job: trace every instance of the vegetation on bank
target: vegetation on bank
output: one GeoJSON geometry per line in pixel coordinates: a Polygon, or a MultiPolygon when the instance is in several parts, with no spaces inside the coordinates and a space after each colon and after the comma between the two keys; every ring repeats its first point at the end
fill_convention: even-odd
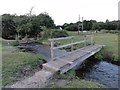
{"type": "Polygon", "coordinates": [[[101,50],[102,51],[95,55],[99,55],[95,57],[99,58],[98,59],[110,61],[116,61],[120,62],[120,58],[118,54],[118,34],[114,34],[106,33],[102,34],[104,33],[97,33],[99,34],[94,34],[95,37],[94,38],[96,44],[102,44],[107,45],[101,50]]]}
{"type": "Polygon", "coordinates": [[[69,71],[63,74],[56,74],[54,78],[45,88],[107,88],[105,86],[96,82],[87,81],[79,78],[80,77],[77,77],[74,70],[69,70],[69,71]]]}
{"type": "Polygon", "coordinates": [[[2,82],[3,86],[7,85],[20,80],[24,78],[32,75],[37,71],[41,69],[42,68],[40,68],[43,63],[45,62],[43,58],[42,57],[42,56],[37,55],[29,53],[27,53],[19,51],[20,50],[15,47],[11,46],[7,46],[6,42],[5,44],[4,42],[1,51],[2,49],[2,80],[3,78],[2,82]]]}

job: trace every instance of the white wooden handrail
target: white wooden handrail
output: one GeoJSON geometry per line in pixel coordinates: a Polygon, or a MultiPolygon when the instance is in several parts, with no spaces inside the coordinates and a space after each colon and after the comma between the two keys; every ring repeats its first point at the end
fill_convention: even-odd
{"type": "Polygon", "coordinates": [[[89,41],[91,41],[91,39],[87,40],[85,40],[77,42],[64,45],[52,48],[55,49],[61,48],[65,47],[77,44],[82,43],[89,41]]]}
{"type": "Polygon", "coordinates": [[[55,41],[65,39],[70,39],[79,37],[83,37],[87,36],[85,37],[92,36],[94,35],[84,35],[82,36],[77,36],[65,37],[58,38],[48,39],[48,41],[55,41]]]}
{"type": "Polygon", "coordinates": [[[47,40],[51,41],[51,60],[53,60],[54,56],[54,51],[53,50],[65,47],[70,46],[72,46],[71,49],[72,50],[73,50],[73,45],[81,43],[85,43],[84,45],[86,46],[86,44],[85,42],[91,41],[92,44],[93,42],[93,37],[92,36],[94,35],[83,35],[81,36],[77,36],[65,37],[57,38],[49,39],[47,40]],[[54,47],[54,41],[60,40],[64,40],[62,39],[71,39],[72,42],[69,44],[62,45],[57,47],[54,47]],[[77,38],[78,37],[84,37],[85,39],[81,41],[75,42],[73,42],[73,38],[77,38]],[[85,37],[88,37],[91,36],[91,39],[86,40],[88,39],[85,37]]]}

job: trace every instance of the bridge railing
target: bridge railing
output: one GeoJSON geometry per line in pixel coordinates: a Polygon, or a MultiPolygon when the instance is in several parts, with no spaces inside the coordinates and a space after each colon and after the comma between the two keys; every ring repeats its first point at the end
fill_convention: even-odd
{"type": "Polygon", "coordinates": [[[93,35],[83,35],[81,36],[74,36],[66,37],[58,38],[48,39],[51,43],[51,60],[53,60],[54,56],[54,50],[57,49],[69,46],[71,46],[71,51],[73,51],[73,45],[81,43],[84,43],[84,46],[86,46],[86,42],[91,42],[92,45],[93,43],[93,35]],[[71,43],[63,45],[56,47],[54,47],[54,41],[63,40],[64,39],[71,39],[71,43]],[[78,38],[79,37],[84,37],[84,40],[80,41],[74,42],[73,41],[74,38],[78,38]],[[91,39],[87,39],[87,37],[91,37],[91,39]]]}

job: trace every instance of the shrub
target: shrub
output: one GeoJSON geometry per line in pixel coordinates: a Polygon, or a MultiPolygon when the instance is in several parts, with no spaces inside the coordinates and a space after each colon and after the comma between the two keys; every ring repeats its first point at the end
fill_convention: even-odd
{"type": "Polygon", "coordinates": [[[10,45],[15,46],[19,46],[19,42],[17,41],[13,42],[10,42],[10,45]]]}
{"type": "Polygon", "coordinates": [[[108,32],[114,34],[118,33],[118,30],[111,30],[108,32]]]}
{"type": "Polygon", "coordinates": [[[118,30],[101,30],[102,33],[110,33],[114,34],[118,33],[118,30]]]}
{"type": "Polygon", "coordinates": [[[114,56],[112,52],[107,50],[106,48],[103,48],[101,51],[96,54],[95,53],[95,58],[99,60],[112,61],[114,60],[114,56]]]}
{"type": "Polygon", "coordinates": [[[103,59],[103,57],[101,53],[97,53],[95,56],[96,59],[101,60],[103,59]]]}
{"type": "Polygon", "coordinates": [[[67,37],[68,35],[68,33],[64,30],[53,30],[52,33],[52,37],[54,38],[63,37],[67,37]]]}
{"type": "Polygon", "coordinates": [[[42,44],[42,42],[48,42],[48,40],[46,39],[39,39],[41,40],[36,40],[36,43],[42,44]]]}
{"type": "Polygon", "coordinates": [[[109,30],[101,30],[102,33],[109,33],[109,30]]]}

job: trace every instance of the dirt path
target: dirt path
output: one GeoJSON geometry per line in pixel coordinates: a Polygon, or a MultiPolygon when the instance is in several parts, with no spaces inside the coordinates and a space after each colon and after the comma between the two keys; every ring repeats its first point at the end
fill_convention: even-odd
{"type": "Polygon", "coordinates": [[[36,73],[35,74],[35,75],[22,81],[20,81],[16,83],[12,84],[14,85],[5,86],[4,88],[41,88],[45,87],[51,78],[52,78],[53,74],[53,73],[46,71],[42,70],[36,73]]]}

